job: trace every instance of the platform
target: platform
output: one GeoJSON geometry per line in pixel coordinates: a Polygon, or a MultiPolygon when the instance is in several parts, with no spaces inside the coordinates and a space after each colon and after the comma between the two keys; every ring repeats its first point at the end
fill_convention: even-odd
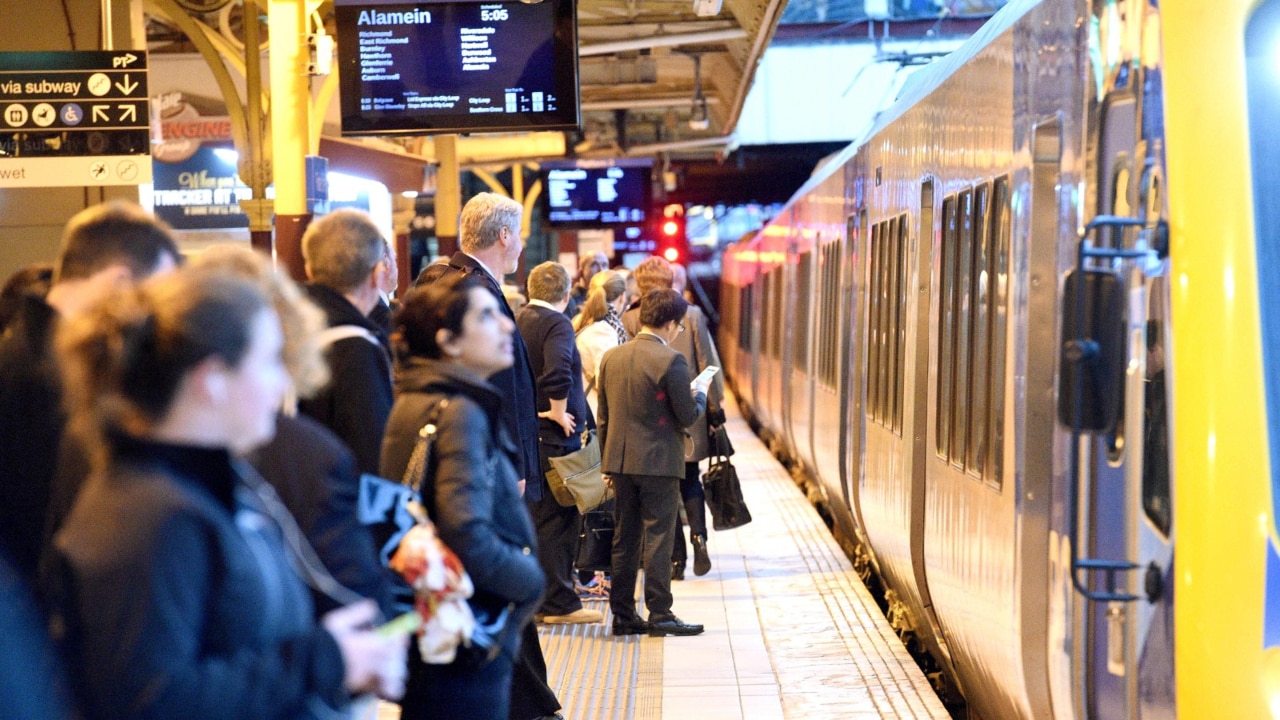
{"type": "MultiPolygon", "coordinates": [[[[786,471],[754,435],[731,402],[728,427],[737,453],[733,458],[754,521],[734,531],[712,532],[708,544],[714,566],[709,575],[673,582],[674,612],[685,621],[705,624],[706,633],[693,637],[611,637],[607,601],[589,601],[587,605],[606,613],[604,624],[539,627],[551,679],[569,720],[764,720],[913,718],[946,720],[950,717],[893,631],[818,515],[786,471]]],[[[385,704],[379,720],[390,720],[396,716],[385,704]]]]}

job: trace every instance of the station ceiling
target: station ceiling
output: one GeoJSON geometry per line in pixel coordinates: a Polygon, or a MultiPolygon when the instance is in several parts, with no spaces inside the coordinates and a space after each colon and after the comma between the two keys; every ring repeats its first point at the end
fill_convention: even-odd
{"type": "MultiPolygon", "coordinates": [[[[579,64],[582,111],[582,129],[568,138],[572,151],[581,156],[653,155],[670,149],[711,153],[722,149],[741,112],[758,62],[773,35],[787,0],[578,0],[579,64]]],[[[214,9],[192,13],[223,34],[239,35],[242,17],[239,0],[228,3],[211,0],[178,0],[181,5],[214,9]]],[[[148,48],[153,52],[190,52],[194,49],[173,23],[160,16],[147,15],[148,48]]],[[[318,14],[331,23],[332,3],[320,4],[318,14]]]]}
{"type": "MultiPolygon", "coordinates": [[[[732,136],[764,52],[771,42],[803,42],[866,39],[873,26],[866,13],[873,5],[908,6],[900,0],[790,0],[746,0],[577,0],[581,110],[581,129],[566,134],[563,152],[580,157],[652,156],[661,158],[663,169],[676,162],[682,189],[689,182],[702,189],[694,195],[714,194],[747,168],[723,161],[736,149],[732,136]]],[[[229,36],[242,36],[242,0],[175,0],[215,30],[229,36]]],[[[934,33],[948,12],[940,12],[940,2],[985,2],[987,14],[1004,0],[909,0],[923,14],[895,18],[894,35],[934,33]]],[[[194,48],[175,24],[156,14],[147,13],[148,46],[152,53],[191,53],[194,48]]],[[[803,148],[805,157],[759,151],[744,161],[761,166],[761,174],[807,173],[823,148],[803,148]]],[[[431,158],[430,139],[389,138],[380,145],[399,144],[411,158],[431,158]]],[[[342,142],[349,151],[354,141],[337,139],[336,100],[324,129],[330,145],[342,142]]],[[[948,15],[955,31],[970,32],[984,16],[948,15]]],[[[332,2],[319,3],[316,15],[332,29],[332,2]]],[[[519,138],[507,137],[493,141],[520,145],[519,138]]],[[[262,26],[263,36],[269,38],[269,28],[262,26]]],[[[485,136],[474,136],[467,141],[481,141],[485,136]]]]}

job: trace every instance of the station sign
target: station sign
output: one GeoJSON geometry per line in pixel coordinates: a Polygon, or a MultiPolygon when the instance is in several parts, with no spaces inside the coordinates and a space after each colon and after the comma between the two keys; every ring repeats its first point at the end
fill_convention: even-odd
{"type": "Polygon", "coordinates": [[[135,185],[152,181],[150,150],[151,140],[146,51],[0,52],[0,188],[135,185]]]}

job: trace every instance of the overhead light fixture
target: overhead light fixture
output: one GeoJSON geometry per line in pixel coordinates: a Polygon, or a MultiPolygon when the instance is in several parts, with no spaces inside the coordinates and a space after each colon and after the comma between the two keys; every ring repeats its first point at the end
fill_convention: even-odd
{"type": "Polygon", "coordinates": [[[688,123],[690,129],[700,131],[709,129],[710,122],[706,98],[699,94],[695,96],[691,114],[688,123]]]}
{"type": "Polygon", "coordinates": [[[700,131],[709,129],[710,121],[707,102],[703,92],[700,68],[700,54],[692,53],[685,53],[691,56],[695,64],[695,84],[692,109],[688,123],[689,129],[700,131]]]}

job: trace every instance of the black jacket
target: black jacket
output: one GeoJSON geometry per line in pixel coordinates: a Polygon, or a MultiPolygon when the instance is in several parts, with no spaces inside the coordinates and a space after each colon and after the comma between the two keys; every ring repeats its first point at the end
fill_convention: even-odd
{"type": "Polygon", "coordinates": [[[389,349],[379,328],[338,292],[325,286],[313,284],[306,286],[309,297],[326,312],[329,326],[353,325],[366,329],[380,341],[376,344],[363,337],[349,337],[334,342],[325,350],[332,378],[328,385],[313,397],[299,402],[297,409],[324,425],[342,440],[354,454],[359,472],[377,473],[381,440],[393,399],[389,349]]]}
{"type": "Polygon", "coordinates": [[[315,624],[309,595],[287,560],[279,531],[224,452],[123,439],[117,441],[111,469],[88,480],[55,543],[46,589],[66,628],[65,648],[87,720],[176,717],[192,720],[323,717],[346,704],[343,660],[334,638],[315,624]]]}
{"type": "MultiPolygon", "coordinates": [[[[421,489],[423,501],[442,541],[458,555],[477,589],[472,602],[495,609],[513,602],[516,607],[513,630],[529,620],[542,593],[545,580],[534,550],[536,542],[532,521],[520,498],[513,462],[515,447],[508,439],[501,421],[503,398],[497,389],[469,371],[452,364],[413,357],[403,360],[397,382],[398,397],[391,416],[383,446],[381,476],[398,480],[403,477],[420,431],[433,408],[446,396],[450,404],[440,412],[432,456],[421,489]]],[[[520,632],[505,632],[503,650],[515,660],[520,632]]]]}
{"type": "Polygon", "coordinates": [[[21,575],[29,582],[35,581],[53,480],[66,420],[62,407],[62,385],[52,345],[59,314],[40,298],[25,298],[19,315],[0,341],[0,439],[0,530],[0,540],[21,575]]]}
{"type": "Polygon", "coordinates": [[[582,384],[582,363],[571,322],[562,314],[546,307],[527,305],[516,314],[517,327],[529,350],[531,368],[536,379],[536,408],[539,413],[549,410],[551,397],[567,399],[567,412],[575,418],[575,433],[566,437],[561,426],[549,418],[539,418],[539,435],[541,443],[572,451],[581,447],[580,433],[595,423],[591,420],[582,384]]]}
{"type": "MultiPolygon", "coordinates": [[[[505,408],[500,418],[518,447],[520,452],[514,466],[519,477],[526,479],[525,501],[538,502],[549,490],[540,470],[538,451],[538,423],[534,375],[530,365],[528,349],[520,333],[516,331],[513,338],[514,366],[489,377],[488,382],[498,389],[505,401],[505,408]]],[[[451,257],[450,266],[460,271],[472,274],[495,296],[502,311],[514,324],[515,318],[498,283],[474,258],[460,252],[451,257]]]]}
{"type": "MultiPolygon", "coordinates": [[[[280,415],[273,440],[256,450],[249,459],[260,474],[272,485],[327,569],[339,583],[361,596],[376,600],[387,618],[393,617],[394,608],[387,574],[378,562],[373,540],[367,528],[358,521],[357,506],[360,473],[356,470],[354,458],[337,437],[317,422],[305,416],[292,417],[280,415]]],[[[339,603],[324,595],[313,592],[317,616],[337,608],[339,603]]]]}

